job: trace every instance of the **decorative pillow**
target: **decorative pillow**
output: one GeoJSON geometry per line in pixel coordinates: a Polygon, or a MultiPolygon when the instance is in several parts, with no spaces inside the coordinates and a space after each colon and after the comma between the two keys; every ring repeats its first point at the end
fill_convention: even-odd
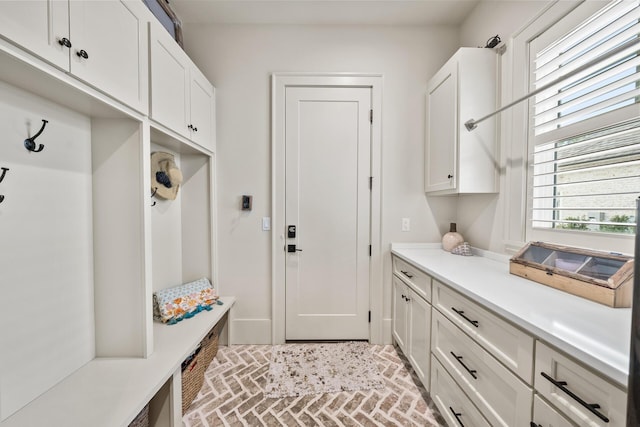
{"type": "Polygon", "coordinates": [[[181,285],[156,291],[153,296],[154,304],[154,318],[164,323],[173,324],[185,318],[189,318],[203,310],[212,310],[211,305],[216,304],[217,296],[211,284],[207,278],[203,278],[198,280],[181,285]]]}

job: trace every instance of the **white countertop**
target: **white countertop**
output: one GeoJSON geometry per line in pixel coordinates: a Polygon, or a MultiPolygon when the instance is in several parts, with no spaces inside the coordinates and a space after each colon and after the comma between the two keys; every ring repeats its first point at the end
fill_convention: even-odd
{"type": "Polygon", "coordinates": [[[554,346],[607,377],[626,390],[628,379],[631,324],[631,308],[613,308],[510,274],[508,256],[484,251],[476,251],[477,255],[468,257],[451,254],[441,249],[440,244],[392,244],[393,254],[415,265],[426,273],[515,324],[540,339],[554,346]]]}
{"type": "Polygon", "coordinates": [[[107,427],[126,426],[154,396],[180,367],[183,360],[190,354],[209,331],[231,308],[235,302],[235,297],[220,297],[224,304],[214,306],[212,311],[204,311],[193,317],[173,325],[154,322],[154,352],[147,358],[95,358],[1,423],[0,427],[62,426],[67,427],[107,427]]]}

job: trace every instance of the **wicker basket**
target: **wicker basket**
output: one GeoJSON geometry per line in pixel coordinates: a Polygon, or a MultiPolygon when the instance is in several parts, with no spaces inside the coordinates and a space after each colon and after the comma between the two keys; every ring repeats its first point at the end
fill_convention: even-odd
{"type": "Polygon", "coordinates": [[[205,337],[201,343],[201,347],[203,350],[203,358],[204,370],[206,373],[206,370],[216,356],[218,348],[219,328],[217,324],[205,337]]]}
{"type": "Polygon", "coordinates": [[[149,405],[147,404],[128,426],[131,427],[148,427],[149,425],[149,405]]]}
{"type": "Polygon", "coordinates": [[[206,366],[203,359],[204,353],[201,346],[189,361],[183,364],[182,371],[182,412],[184,414],[202,387],[204,380],[204,373],[206,366]]]}

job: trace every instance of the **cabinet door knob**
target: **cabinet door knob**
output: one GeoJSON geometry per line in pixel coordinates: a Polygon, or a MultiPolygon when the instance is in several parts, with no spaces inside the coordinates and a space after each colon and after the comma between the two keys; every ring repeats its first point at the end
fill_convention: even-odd
{"type": "Polygon", "coordinates": [[[86,59],[88,59],[88,53],[84,50],[82,49],[76,52],[77,56],[86,59]]]}
{"type": "Polygon", "coordinates": [[[58,42],[61,46],[63,46],[67,48],[71,48],[72,46],[72,45],[69,39],[65,37],[62,38],[58,40],[58,42]]]}
{"type": "Polygon", "coordinates": [[[194,126],[193,129],[194,132],[197,132],[198,131],[197,127],[194,126]]]}
{"type": "Polygon", "coordinates": [[[453,178],[453,175],[450,174],[446,177],[449,179],[453,178]]]}

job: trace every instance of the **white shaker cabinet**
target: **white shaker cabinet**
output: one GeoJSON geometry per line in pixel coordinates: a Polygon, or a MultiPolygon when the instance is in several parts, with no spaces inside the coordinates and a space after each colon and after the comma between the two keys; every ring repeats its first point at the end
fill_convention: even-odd
{"type": "Polygon", "coordinates": [[[466,129],[464,123],[470,119],[477,119],[494,111],[496,106],[496,53],[490,49],[472,48],[460,48],[454,55],[428,82],[425,159],[425,192],[432,194],[493,193],[498,191],[497,145],[494,119],[488,119],[471,132],[466,129]]]}
{"type": "MultiPolygon", "coordinates": [[[[413,368],[425,387],[429,390],[430,380],[430,354],[431,332],[431,305],[422,292],[418,294],[414,289],[412,280],[408,280],[409,284],[395,274],[393,280],[393,336],[397,344],[408,358],[413,368]]],[[[411,278],[419,282],[428,282],[428,294],[430,299],[431,291],[431,282],[429,277],[421,273],[411,278]]]]}
{"type": "Polygon", "coordinates": [[[147,23],[151,14],[141,1],[127,0],[95,1],[36,0],[32,1],[0,1],[0,25],[3,37],[69,73],[101,91],[142,113],[146,113],[148,109],[148,54],[147,23]]]}
{"type": "Polygon", "coordinates": [[[151,60],[151,118],[161,124],[207,149],[214,151],[215,146],[213,130],[214,118],[214,88],[193,63],[183,50],[159,24],[152,22],[150,26],[151,60]]]}

